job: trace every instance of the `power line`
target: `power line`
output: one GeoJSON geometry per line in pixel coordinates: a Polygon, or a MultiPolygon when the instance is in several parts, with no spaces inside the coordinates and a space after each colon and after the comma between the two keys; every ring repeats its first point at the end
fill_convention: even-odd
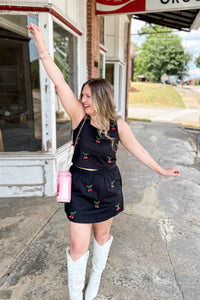
{"type": "Polygon", "coordinates": [[[147,33],[143,32],[145,33],[135,33],[130,35],[139,35],[137,36],[144,35],[149,35],[147,34],[151,35],[149,34],[155,34],[166,33],[166,34],[179,32],[178,29],[177,31],[173,31],[165,32],[167,31],[161,32],[147,33]]]}

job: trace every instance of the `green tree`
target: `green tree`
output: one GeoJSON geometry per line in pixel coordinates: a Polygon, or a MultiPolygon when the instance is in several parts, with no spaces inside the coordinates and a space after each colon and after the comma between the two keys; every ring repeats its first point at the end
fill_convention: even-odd
{"type": "Polygon", "coordinates": [[[200,67],[200,54],[195,60],[195,63],[199,69],[200,67]]]}
{"type": "Polygon", "coordinates": [[[155,82],[160,81],[161,76],[165,73],[168,75],[176,75],[181,80],[182,76],[187,74],[187,63],[192,59],[191,54],[185,52],[183,47],[181,44],[181,38],[176,34],[172,33],[172,29],[156,25],[151,26],[145,23],[145,26],[137,33],[142,34],[146,34],[146,39],[141,47],[136,47],[136,53],[134,69],[135,76],[143,74],[147,76],[148,80],[155,82]]]}

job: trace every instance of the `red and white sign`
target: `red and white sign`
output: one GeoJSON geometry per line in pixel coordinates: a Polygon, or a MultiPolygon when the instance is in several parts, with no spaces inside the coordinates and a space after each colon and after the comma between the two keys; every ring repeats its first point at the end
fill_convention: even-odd
{"type": "Polygon", "coordinates": [[[130,14],[141,12],[148,13],[148,12],[169,11],[175,10],[196,9],[200,9],[200,0],[96,0],[96,14],[98,15],[115,14],[119,14],[123,13],[130,14]]]}
{"type": "Polygon", "coordinates": [[[96,3],[96,13],[97,15],[106,14],[112,14],[125,13],[145,11],[145,0],[97,0],[96,3]]]}
{"type": "Polygon", "coordinates": [[[147,12],[158,11],[166,11],[171,10],[169,11],[176,10],[195,9],[200,9],[200,1],[198,0],[156,0],[150,1],[152,0],[146,0],[146,10],[147,12]]]}

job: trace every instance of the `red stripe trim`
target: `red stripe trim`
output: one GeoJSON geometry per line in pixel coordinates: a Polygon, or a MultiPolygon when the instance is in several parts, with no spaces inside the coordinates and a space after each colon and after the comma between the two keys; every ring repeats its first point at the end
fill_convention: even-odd
{"type": "Polygon", "coordinates": [[[51,14],[59,20],[64,24],[71,29],[80,36],[82,35],[82,32],[78,30],[75,26],[65,19],[65,18],[52,8],[46,7],[40,7],[22,6],[4,5],[0,5],[0,11],[16,11],[33,12],[46,12],[51,14]]]}
{"type": "Polygon", "coordinates": [[[106,53],[107,53],[107,50],[101,46],[100,45],[100,50],[101,50],[106,53]]]}

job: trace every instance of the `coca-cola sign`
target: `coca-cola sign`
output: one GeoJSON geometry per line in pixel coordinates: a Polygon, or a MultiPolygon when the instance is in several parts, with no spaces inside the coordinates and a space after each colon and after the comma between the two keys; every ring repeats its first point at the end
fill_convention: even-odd
{"type": "Polygon", "coordinates": [[[200,9],[200,0],[146,0],[96,0],[96,13],[97,15],[116,14],[122,13],[131,14],[141,12],[139,13],[145,12],[168,11],[176,10],[195,9],[200,9]]]}
{"type": "Polygon", "coordinates": [[[101,14],[111,14],[126,13],[144,11],[145,9],[145,0],[97,0],[96,3],[96,14],[100,15],[101,14]]]}

